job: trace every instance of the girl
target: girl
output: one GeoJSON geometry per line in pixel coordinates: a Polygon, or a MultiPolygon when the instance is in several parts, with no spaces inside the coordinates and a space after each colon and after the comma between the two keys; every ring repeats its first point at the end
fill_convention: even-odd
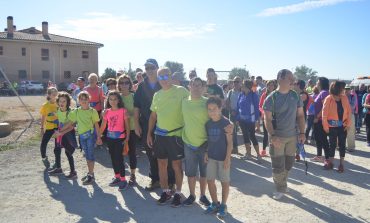
{"type": "Polygon", "coordinates": [[[77,122],[77,130],[79,135],[80,143],[81,148],[84,150],[88,168],[88,174],[80,180],[83,180],[83,185],[87,185],[91,184],[95,181],[94,170],[94,163],[95,159],[94,154],[94,148],[95,144],[100,145],[102,144],[100,136],[99,123],[99,116],[96,110],[89,106],[90,96],[88,92],[83,91],[78,94],[78,99],[80,107],[70,112],[68,116],[68,121],[60,131],[55,135],[60,136],[73,126],[77,122]]]}
{"type": "Polygon", "coordinates": [[[237,119],[241,128],[243,136],[246,149],[246,154],[243,159],[251,159],[251,146],[250,141],[252,141],[255,150],[257,155],[257,161],[260,163],[262,159],[259,153],[259,147],[258,142],[256,138],[255,131],[255,124],[259,119],[259,102],[258,95],[252,91],[253,83],[251,80],[244,80],[243,85],[241,89],[242,92],[239,96],[237,104],[237,119]]]}
{"type": "MultiPolygon", "coordinates": [[[[42,106],[40,110],[41,118],[41,129],[42,139],[40,147],[42,161],[46,168],[47,170],[50,166],[50,163],[46,154],[47,145],[54,133],[54,132],[57,128],[57,118],[56,114],[57,110],[56,98],[58,94],[58,90],[54,87],[49,87],[47,90],[47,102],[45,102],[42,106]]],[[[56,140],[55,142],[55,149],[56,147],[56,140]]],[[[56,152],[54,148],[54,153],[56,152]]]]}
{"type": "Polygon", "coordinates": [[[118,91],[109,91],[107,96],[108,98],[106,101],[104,117],[100,129],[104,130],[108,124],[107,133],[107,143],[111,157],[113,167],[115,176],[114,177],[109,185],[114,186],[119,185],[119,190],[123,190],[127,189],[128,184],[125,178],[125,169],[122,152],[124,143],[124,139],[126,138],[126,141],[129,141],[130,133],[129,118],[126,111],[128,110],[124,109],[124,105],[121,97],[118,91]]]}
{"type": "Polygon", "coordinates": [[[130,187],[137,184],[136,180],[136,176],[135,173],[137,165],[136,148],[137,137],[135,133],[134,114],[134,95],[131,91],[133,86],[131,79],[128,75],[123,75],[125,76],[121,76],[118,80],[118,88],[121,94],[122,99],[125,107],[126,108],[129,115],[129,123],[131,132],[130,133],[130,141],[126,140],[127,143],[128,141],[129,149],[130,171],[131,173],[129,183],[130,187]]]}
{"type": "Polygon", "coordinates": [[[102,89],[97,85],[98,81],[98,77],[95,73],[91,73],[88,78],[89,84],[84,90],[88,92],[91,98],[90,101],[90,107],[94,108],[98,113],[100,118],[100,116],[101,112],[103,107],[102,108],[104,101],[104,93],[102,89]]]}
{"type": "MultiPolygon", "coordinates": [[[[51,175],[60,174],[62,173],[61,164],[61,150],[64,146],[66,155],[70,166],[70,173],[65,177],[68,179],[76,179],[77,175],[74,164],[73,153],[77,147],[77,144],[75,135],[75,131],[73,126],[70,127],[63,132],[61,136],[57,137],[56,142],[57,140],[56,153],[56,168],[48,172],[51,175]]],[[[58,123],[58,130],[62,129],[65,123],[67,122],[68,116],[71,110],[70,108],[72,97],[66,92],[59,92],[58,96],[56,100],[57,104],[58,104],[59,108],[57,112],[58,123]]]]}

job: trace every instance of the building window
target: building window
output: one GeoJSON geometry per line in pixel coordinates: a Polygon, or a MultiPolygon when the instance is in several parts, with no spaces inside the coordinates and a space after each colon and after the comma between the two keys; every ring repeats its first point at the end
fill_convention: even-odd
{"type": "Polygon", "coordinates": [[[45,79],[50,79],[50,72],[48,71],[44,71],[46,70],[42,71],[42,78],[45,79]]]}
{"type": "Polygon", "coordinates": [[[66,58],[67,58],[67,50],[63,50],[63,57],[66,58]]]}
{"type": "Polygon", "coordinates": [[[27,79],[27,71],[25,70],[20,70],[19,69],[18,74],[19,79],[27,79]]]}
{"type": "Polygon", "coordinates": [[[26,48],[22,48],[21,52],[22,54],[22,56],[26,56],[26,48]]]}
{"type": "Polygon", "coordinates": [[[48,61],[49,59],[49,49],[41,49],[41,59],[44,61],[48,61]]]}
{"type": "Polygon", "coordinates": [[[89,54],[88,51],[82,51],[82,58],[88,59],[89,58],[89,54]]]}
{"type": "Polygon", "coordinates": [[[0,46],[0,55],[3,55],[3,46],[0,46]]]}
{"type": "Polygon", "coordinates": [[[64,79],[71,79],[71,71],[64,71],[64,79]]]}

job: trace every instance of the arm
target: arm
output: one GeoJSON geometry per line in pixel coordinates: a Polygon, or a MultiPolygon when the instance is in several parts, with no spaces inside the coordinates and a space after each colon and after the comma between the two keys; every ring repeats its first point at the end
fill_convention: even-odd
{"type": "Polygon", "coordinates": [[[74,123],[72,122],[67,122],[63,127],[63,128],[56,132],[56,135],[59,136],[64,134],[70,131],[74,128],[74,123]]]}
{"type": "Polygon", "coordinates": [[[323,104],[322,110],[323,111],[319,113],[322,114],[322,123],[324,131],[327,133],[329,132],[329,128],[327,120],[328,120],[329,109],[329,104],[328,100],[325,100],[323,104]]]}
{"type": "Polygon", "coordinates": [[[228,169],[230,168],[231,158],[231,154],[233,147],[232,132],[231,134],[227,132],[225,132],[226,136],[227,144],[227,148],[226,157],[224,163],[224,169],[228,169]]]}
{"type": "Polygon", "coordinates": [[[134,116],[135,130],[135,134],[139,137],[141,137],[142,131],[139,120],[140,114],[140,109],[136,107],[134,109],[134,116]]]}
{"type": "Polygon", "coordinates": [[[98,122],[95,122],[94,125],[97,135],[97,139],[96,144],[98,145],[102,145],[101,134],[99,127],[99,126],[98,122]]]}
{"type": "Polygon", "coordinates": [[[126,133],[126,142],[128,142],[130,138],[130,133],[131,129],[130,131],[129,117],[128,117],[126,118],[125,118],[124,122],[126,133]]]}
{"type": "Polygon", "coordinates": [[[103,133],[107,125],[107,121],[104,119],[103,118],[100,128],[100,132],[103,133]]]}
{"type": "Polygon", "coordinates": [[[303,107],[299,107],[297,110],[297,118],[299,130],[299,138],[298,136],[299,143],[302,143],[302,145],[305,141],[305,123],[303,107]]]}
{"type": "Polygon", "coordinates": [[[149,124],[147,136],[147,143],[150,148],[152,148],[153,144],[153,141],[152,136],[154,127],[157,119],[157,115],[155,111],[154,113],[152,110],[149,120],[149,124]]]}
{"type": "Polygon", "coordinates": [[[41,117],[41,123],[40,132],[42,136],[44,133],[44,125],[46,117],[43,115],[41,117]]]}
{"type": "Polygon", "coordinates": [[[280,147],[280,143],[281,143],[279,138],[275,136],[274,127],[273,129],[272,120],[272,112],[267,110],[265,110],[264,113],[264,121],[266,129],[267,130],[272,143],[274,147],[280,147]]]}

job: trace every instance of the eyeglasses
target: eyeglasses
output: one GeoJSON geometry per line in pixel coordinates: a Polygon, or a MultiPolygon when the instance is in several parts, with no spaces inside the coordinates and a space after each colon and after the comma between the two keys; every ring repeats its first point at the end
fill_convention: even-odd
{"type": "Polygon", "coordinates": [[[169,75],[167,74],[163,75],[158,75],[158,80],[160,81],[169,80],[169,75]]]}
{"type": "Polygon", "coordinates": [[[144,68],[146,69],[144,70],[153,70],[158,69],[154,66],[149,66],[144,68]]]}
{"type": "Polygon", "coordinates": [[[130,82],[129,81],[125,81],[123,82],[119,82],[120,85],[130,85],[130,82]]]}

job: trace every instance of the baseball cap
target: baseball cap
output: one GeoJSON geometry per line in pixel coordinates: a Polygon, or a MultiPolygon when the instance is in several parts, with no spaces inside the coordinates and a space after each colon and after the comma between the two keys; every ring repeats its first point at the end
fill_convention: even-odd
{"type": "Polygon", "coordinates": [[[149,58],[151,59],[147,59],[144,65],[153,65],[157,67],[158,68],[159,67],[157,61],[155,59],[149,58]]]}
{"type": "Polygon", "coordinates": [[[85,81],[85,78],[83,77],[78,77],[77,80],[80,81],[85,81]]]}

